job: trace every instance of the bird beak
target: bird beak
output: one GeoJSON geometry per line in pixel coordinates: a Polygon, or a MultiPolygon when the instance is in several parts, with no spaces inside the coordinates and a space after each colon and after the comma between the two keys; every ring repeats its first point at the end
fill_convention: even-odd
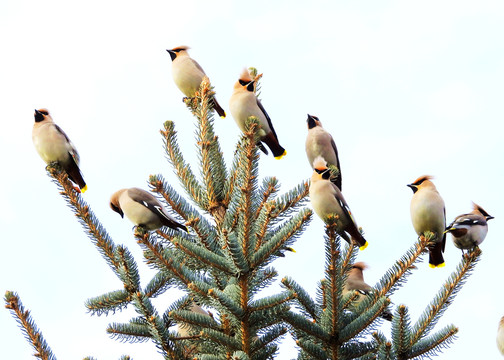
{"type": "Polygon", "coordinates": [[[307,123],[308,125],[308,129],[311,129],[315,127],[316,125],[316,123],[312,116],[308,114],[307,123]]]}
{"type": "Polygon", "coordinates": [[[176,58],[176,53],[174,51],[167,49],[166,51],[169,53],[172,61],[176,58]]]}
{"type": "Polygon", "coordinates": [[[111,201],[110,205],[111,209],[116,212],[122,217],[120,218],[124,218],[124,214],[121,208],[117,206],[115,206],[111,201]]]}
{"type": "Polygon", "coordinates": [[[415,192],[416,194],[416,192],[418,189],[416,185],[411,184],[407,184],[407,186],[411,188],[414,194],[415,192]]]}
{"type": "Polygon", "coordinates": [[[494,219],[494,217],[490,215],[489,214],[486,218],[487,221],[493,219],[494,219]]]}
{"type": "Polygon", "coordinates": [[[451,231],[456,230],[454,229],[456,228],[452,227],[447,229],[442,233],[445,234],[451,231]]]}
{"type": "Polygon", "coordinates": [[[35,109],[35,120],[36,122],[40,122],[44,120],[44,116],[39,110],[35,109]]]}

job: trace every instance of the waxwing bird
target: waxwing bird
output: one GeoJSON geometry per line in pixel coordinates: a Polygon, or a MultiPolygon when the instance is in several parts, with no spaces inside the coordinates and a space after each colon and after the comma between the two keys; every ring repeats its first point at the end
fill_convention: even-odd
{"type": "Polygon", "coordinates": [[[35,121],[32,132],[32,139],[36,149],[43,160],[48,164],[52,162],[58,162],[68,176],[71,181],[78,185],[83,194],[87,190],[87,186],[84,180],[81,172],[79,168],[79,163],[80,157],[75,147],[65,133],[59,126],[55,124],[47,109],[43,108],[34,111],[35,121]]]}
{"type": "Polygon", "coordinates": [[[280,145],[270,118],[266,112],[260,101],[255,94],[255,82],[251,77],[247,69],[244,69],[240,77],[234,86],[234,90],[230,100],[230,110],[233,117],[242,132],[246,132],[246,121],[250,116],[254,116],[258,119],[260,126],[258,133],[261,141],[256,145],[267,155],[268,152],[261,142],[265,143],[272,152],[276,159],[280,159],[286,154],[286,150],[280,145]]]}
{"type": "MultiPolygon", "coordinates": [[[[184,323],[177,326],[178,333],[180,338],[191,338],[195,332],[195,328],[189,324],[184,323]]],[[[184,354],[186,358],[192,359],[199,351],[198,346],[196,345],[192,345],[184,347],[184,354]]],[[[208,312],[195,303],[193,302],[188,310],[194,313],[200,314],[205,316],[212,317],[211,313],[208,312]]]]}
{"type": "Polygon", "coordinates": [[[504,317],[502,317],[499,323],[498,328],[497,336],[496,340],[497,342],[497,346],[501,354],[504,355],[504,317]]]}
{"type": "MultiPolygon", "coordinates": [[[[345,285],[343,289],[343,296],[350,292],[355,291],[359,291],[359,296],[356,301],[356,305],[360,304],[364,300],[366,296],[372,293],[374,289],[364,281],[363,275],[363,271],[367,268],[366,264],[362,262],[357,262],[353,264],[352,268],[349,273],[345,285]]],[[[380,316],[386,320],[391,321],[393,316],[387,308],[380,316]]]]}
{"type": "Polygon", "coordinates": [[[138,188],[130,188],[128,189],[122,189],[116,192],[111,196],[110,203],[112,210],[119,213],[123,218],[125,214],[135,225],[143,227],[149,230],[154,230],[163,226],[167,226],[173,229],[180,228],[187,231],[185,226],[175,221],[167,212],[162,205],[153,195],[146,191],[138,188]]]}
{"type": "Polygon", "coordinates": [[[330,171],[327,166],[325,160],[319,155],[315,160],[313,164],[314,171],[311,178],[309,193],[312,206],[316,214],[326,223],[329,214],[334,214],[338,216],[337,222],[339,235],[352,245],[351,240],[357,244],[362,251],[367,247],[368,243],[361,234],[349,208],[339,188],[330,181],[330,171]]]}
{"type": "Polygon", "coordinates": [[[446,226],[445,204],[432,181],[432,176],[421,176],[412,183],[407,185],[414,192],[410,205],[410,209],[413,226],[418,236],[423,236],[424,232],[428,231],[433,232],[436,236],[435,241],[435,245],[429,249],[429,267],[444,267],[443,253],[445,248],[446,238],[445,230],[446,226]]]}
{"type": "MultiPolygon", "coordinates": [[[[182,324],[178,326],[178,332],[181,337],[186,337],[191,336],[191,333],[190,333],[192,329],[191,325],[187,324],[182,324]]],[[[198,305],[192,301],[189,311],[199,314],[207,316],[211,316],[210,314],[198,305]]]]}
{"type": "Polygon", "coordinates": [[[324,129],[318,117],[308,114],[307,123],[308,127],[308,131],[306,139],[305,148],[308,160],[312,167],[314,161],[317,156],[322,156],[326,161],[328,165],[332,165],[337,167],[339,171],[338,178],[330,180],[342,191],[341,183],[342,179],[341,174],[341,170],[336,145],[331,134],[324,129]]]}
{"type": "MultiPolygon", "coordinates": [[[[199,91],[202,80],[206,74],[200,65],[193,59],[189,56],[188,51],[189,47],[185,46],[180,46],[170,50],[168,48],[167,51],[169,53],[172,60],[172,75],[175,83],[185,96],[190,98],[194,97],[196,92],[199,91]]],[[[226,116],[225,112],[214,97],[212,104],[213,107],[220,117],[225,118],[226,116]]]]}
{"type": "Polygon", "coordinates": [[[451,233],[453,241],[456,247],[462,250],[467,249],[472,249],[481,244],[487,235],[488,228],[487,221],[494,218],[494,217],[490,215],[482,208],[473,202],[473,211],[467,214],[460,215],[446,228],[445,232],[451,233]]]}

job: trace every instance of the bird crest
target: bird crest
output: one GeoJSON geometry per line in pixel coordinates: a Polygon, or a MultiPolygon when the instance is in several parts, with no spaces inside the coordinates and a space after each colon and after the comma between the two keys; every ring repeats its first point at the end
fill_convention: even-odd
{"type": "Polygon", "coordinates": [[[177,47],[176,47],[170,50],[177,52],[178,51],[187,50],[191,48],[188,46],[182,45],[177,47]]]}
{"type": "Polygon", "coordinates": [[[423,175],[415,180],[411,185],[415,185],[417,186],[423,183],[424,181],[433,179],[433,177],[429,175],[423,175]]]}
{"type": "Polygon", "coordinates": [[[473,202],[472,204],[473,206],[473,210],[477,211],[478,212],[483,216],[484,216],[486,220],[494,219],[494,217],[489,214],[481,207],[477,204],[473,202]]]}
{"type": "Polygon", "coordinates": [[[245,67],[240,75],[239,80],[240,80],[244,82],[248,83],[252,81],[254,81],[253,80],[249,72],[245,67]]]}
{"type": "Polygon", "coordinates": [[[361,270],[362,271],[368,268],[368,265],[366,263],[362,262],[357,262],[353,264],[352,268],[356,268],[361,270]]]}
{"type": "Polygon", "coordinates": [[[320,155],[316,157],[313,162],[313,168],[316,170],[323,170],[327,169],[327,163],[325,159],[321,156],[320,155]]]}

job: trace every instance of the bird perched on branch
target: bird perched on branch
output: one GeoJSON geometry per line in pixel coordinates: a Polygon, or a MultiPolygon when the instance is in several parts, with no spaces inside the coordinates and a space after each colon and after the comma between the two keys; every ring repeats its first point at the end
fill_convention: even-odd
{"type": "MultiPolygon", "coordinates": [[[[370,295],[374,289],[364,281],[363,276],[363,272],[368,266],[363,262],[357,262],[353,264],[352,268],[349,273],[343,291],[343,295],[353,291],[359,291],[359,298],[355,302],[356,307],[364,300],[366,296],[370,295]]],[[[380,316],[386,320],[391,321],[392,319],[392,313],[387,309],[382,312],[380,316]]]]}
{"type": "Polygon", "coordinates": [[[80,171],[79,166],[80,157],[75,147],[63,130],[59,126],[55,124],[47,109],[43,108],[35,111],[34,115],[35,121],[32,132],[32,139],[36,149],[43,160],[48,164],[52,162],[58,162],[59,164],[67,174],[70,180],[79,186],[80,190],[84,193],[87,189],[87,186],[80,171]]]}
{"type": "Polygon", "coordinates": [[[255,82],[251,77],[247,69],[244,69],[238,80],[234,86],[234,90],[229,103],[231,113],[235,121],[242,132],[246,132],[246,122],[249,117],[253,116],[258,119],[260,127],[258,133],[260,140],[257,145],[266,155],[268,152],[262,143],[266,144],[272,152],[276,159],[280,159],[286,155],[286,151],[279,143],[279,141],[270,118],[266,112],[260,101],[255,94],[255,82]]]}
{"type": "Polygon", "coordinates": [[[125,214],[135,225],[143,227],[149,230],[154,230],[163,226],[167,226],[173,229],[181,228],[187,232],[187,227],[179,223],[169,215],[160,202],[152,195],[147,191],[137,188],[130,188],[128,189],[122,189],[116,192],[111,196],[110,203],[112,210],[119,213],[123,218],[125,214]]]}
{"type": "Polygon", "coordinates": [[[334,214],[338,217],[336,221],[338,226],[338,234],[348,242],[352,244],[351,240],[358,244],[361,250],[364,250],[368,244],[361,233],[343,196],[339,188],[330,181],[330,171],[327,166],[325,160],[319,155],[315,160],[313,164],[314,171],[311,178],[309,193],[312,206],[316,214],[326,223],[329,215],[334,214]]]}
{"type": "Polygon", "coordinates": [[[427,230],[435,234],[434,245],[429,248],[429,266],[433,268],[436,267],[441,267],[445,265],[443,256],[446,240],[446,235],[445,231],[446,223],[445,205],[443,200],[432,181],[432,177],[424,175],[418,178],[412,183],[407,185],[414,192],[410,205],[410,209],[413,226],[418,236],[423,236],[427,230]]]}
{"type": "Polygon", "coordinates": [[[446,228],[445,233],[451,233],[453,241],[455,246],[463,251],[465,249],[472,249],[481,244],[487,235],[488,229],[487,221],[494,218],[494,217],[490,215],[482,208],[473,202],[473,211],[467,214],[460,215],[446,228]]]}
{"type": "Polygon", "coordinates": [[[308,114],[307,122],[308,130],[305,145],[306,154],[311,167],[314,161],[317,156],[322,156],[326,161],[328,165],[332,165],[338,168],[339,173],[337,178],[331,180],[341,191],[342,187],[341,183],[342,181],[340,164],[336,145],[331,134],[324,129],[318,117],[308,114]]]}
{"type": "MultiPolygon", "coordinates": [[[[193,59],[189,56],[188,51],[189,47],[185,46],[180,46],[170,50],[166,49],[172,60],[172,75],[176,85],[183,92],[185,96],[190,98],[194,97],[196,92],[199,91],[202,80],[206,74],[200,65],[193,59]]],[[[226,116],[225,112],[213,96],[212,102],[212,106],[221,118],[225,118],[226,116]]]]}

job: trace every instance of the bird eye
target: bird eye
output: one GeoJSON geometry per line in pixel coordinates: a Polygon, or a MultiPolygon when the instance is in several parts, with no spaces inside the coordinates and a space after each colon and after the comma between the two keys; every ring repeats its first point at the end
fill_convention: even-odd
{"type": "Polygon", "coordinates": [[[245,86],[249,83],[245,81],[240,79],[239,82],[242,86],[245,86]]]}

